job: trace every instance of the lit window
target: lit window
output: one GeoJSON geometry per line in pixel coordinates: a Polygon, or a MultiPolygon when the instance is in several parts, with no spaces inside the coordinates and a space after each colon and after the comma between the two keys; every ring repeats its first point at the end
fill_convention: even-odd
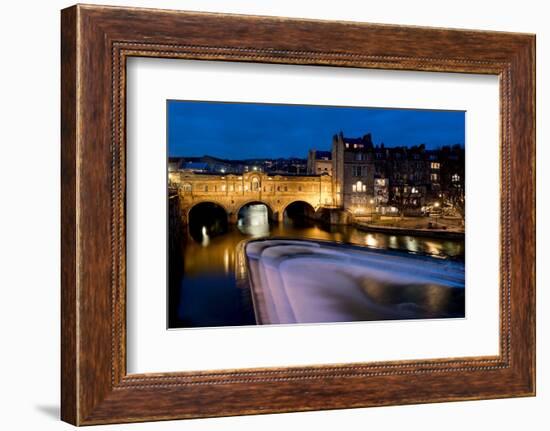
{"type": "Polygon", "coordinates": [[[349,143],[347,143],[345,144],[346,148],[349,148],[349,143]]]}
{"type": "Polygon", "coordinates": [[[433,173],[430,175],[431,181],[436,182],[438,181],[438,174],[434,173],[433,173]]]}
{"type": "Polygon", "coordinates": [[[460,181],[460,176],[457,174],[453,174],[452,177],[452,182],[456,182],[455,183],[460,181]]]}
{"type": "Polygon", "coordinates": [[[362,187],[362,191],[365,192],[366,192],[366,185],[365,183],[362,187]]]}
{"type": "Polygon", "coordinates": [[[355,192],[357,191],[357,187],[354,183],[352,186],[352,191],[355,192]]]}
{"type": "Polygon", "coordinates": [[[434,162],[432,162],[431,165],[431,169],[440,169],[440,163],[434,162]]]}

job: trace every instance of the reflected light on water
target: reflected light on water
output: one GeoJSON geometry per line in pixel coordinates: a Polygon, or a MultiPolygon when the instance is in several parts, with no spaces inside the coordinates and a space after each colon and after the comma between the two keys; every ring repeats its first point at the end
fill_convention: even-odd
{"type": "Polygon", "coordinates": [[[255,237],[265,236],[269,234],[269,227],[268,210],[266,206],[262,204],[254,204],[244,208],[239,212],[238,228],[243,234],[255,237]]]}
{"type": "Polygon", "coordinates": [[[366,235],[365,241],[366,245],[370,246],[371,247],[378,247],[378,240],[370,233],[366,235]]]}
{"type": "Polygon", "coordinates": [[[439,255],[441,250],[441,249],[436,243],[429,241],[425,241],[426,251],[431,254],[435,254],[439,255]]]}
{"type": "Polygon", "coordinates": [[[375,247],[380,249],[407,250],[413,252],[432,252],[437,249],[437,256],[463,256],[464,250],[464,242],[459,240],[455,241],[423,238],[417,238],[409,236],[387,235],[380,233],[367,233],[351,227],[341,226],[323,228],[317,225],[305,226],[294,226],[285,223],[271,224],[256,226],[245,226],[242,222],[237,226],[230,227],[226,234],[212,236],[206,226],[200,226],[199,231],[201,235],[198,241],[194,241],[190,236],[184,242],[184,262],[186,275],[191,275],[219,273],[228,275],[234,273],[235,253],[236,246],[244,239],[249,239],[255,236],[268,236],[308,238],[375,247]]]}
{"type": "MultiPolygon", "coordinates": [[[[181,257],[171,255],[169,268],[183,267],[183,275],[178,271],[172,274],[174,284],[180,286],[179,313],[183,311],[181,325],[186,326],[247,325],[255,323],[249,292],[237,283],[236,274],[246,273],[246,259],[238,259],[237,251],[243,240],[251,239],[254,235],[325,240],[374,247],[379,249],[406,250],[413,252],[432,252],[437,248],[440,256],[464,257],[464,240],[456,240],[396,235],[362,231],[352,226],[328,226],[315,223],[270,223],[268,209],[264,207],[248,213],[247,218],[244,211],[240,212],[238,225],[229,225],[225,233],[217,234],[201,219],[193,230],[198,234],[196,238],[187,233],[183,240],[183,252],[181,257]],[[191,316],[189,310],[197,312],[191,316]]],[[[451,306],[449,301],[459,304],[465,303],[456,291],[436,285],[427,289],[417,284],[376,281],[369,277],[356,280],[361,289],[378,306],[402,307],[404,313],[415,312],[411,304],[422,309],[427,313],[436,313],[451,306]]],[[[459,313],[464,311],[457,308],[450,311],[459,313]]]]}
{"type": "Polygon", "coordinates": [[[226,274],[230,273],[229,268],[229,249],[225,247],[223,259],[224,263],[224,269],[226,274]]]}
{"type": "Polygon", "coordinates": [[[406,248],[406,249],[410,251],[417,252],[419,247],[418,246],[418,241],[414,238],[407,236],[406,238],[405,236],[406,248]]]}
{"type": "Polygon", "coordinates": [[[207,230],[205,226],[203,226],[201,231],[202,235],[202,238],[201,245],[204,247],[208,246],[210,242],[210,239],[208,235],[207,230]]]}
{"type": "Polygon", "coordinates": [[[451,289],[442,288],[441,286],[435,285],[430,284],[425,287],[425,301],[427,306],[432,312],[436,312],[440,310],[445,308],[450,299],[451,289]]]}

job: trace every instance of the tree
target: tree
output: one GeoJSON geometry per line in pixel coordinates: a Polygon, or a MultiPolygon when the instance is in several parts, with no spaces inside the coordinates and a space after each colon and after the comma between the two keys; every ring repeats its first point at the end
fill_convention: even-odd
{"type": "Polygon", "coordinates": [[[449,191],[448,201],[456,215],[460,217],[464,226],[465,219],[465,197],[464,188],[460,184],[456,184],[451,187],[449,191]]]}

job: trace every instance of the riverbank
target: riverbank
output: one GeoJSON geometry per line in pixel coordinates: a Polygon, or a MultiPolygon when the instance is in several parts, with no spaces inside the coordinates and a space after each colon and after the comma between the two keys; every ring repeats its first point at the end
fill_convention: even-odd
{"type": "Polygon", "coordinates": [[[366,220],[356,220],[352,225],[363,232],[377,232],[392,235],[411,235],[416,236],[455,239],[464,239],[465,233],[463,228],[459,219],[445,219],[435,222],[427,218],[413,218],[397,219],[393,218],[374,221],[366,220]]]}

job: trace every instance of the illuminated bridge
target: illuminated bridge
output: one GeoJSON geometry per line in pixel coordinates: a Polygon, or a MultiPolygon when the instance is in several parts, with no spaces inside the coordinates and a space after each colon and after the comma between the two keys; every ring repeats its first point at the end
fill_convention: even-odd
{"type": "Polygon", "coordinates": [[[178,196],[182,224],[188,224],[193,212],[202,208],[225,217],[228,223],[236,224],[240,211],[245,207],[257,204],[266,205],[270,220],[282,221],[285,216],[297,215],[313,218],[320,209],[333,207],[334,199],[332,177],[325,175],[301,175],[297,176],[271,175],[259,172],[248,172],[241,175],[231,174],[215,174],[180,171],[169,172],[169,188],[171,196],[178,196]]]}

